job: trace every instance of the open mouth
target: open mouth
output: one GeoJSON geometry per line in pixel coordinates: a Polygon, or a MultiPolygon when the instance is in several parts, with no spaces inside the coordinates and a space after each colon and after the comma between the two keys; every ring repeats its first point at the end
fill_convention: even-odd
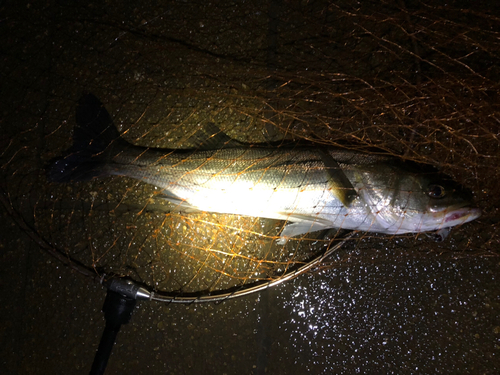
{"type": "Polygon", "coordinates": [[[450,212],[446,215],[445,219],[445,223],[455,222],[464,223],[471,221],[481,216],[481,210],[477,208],[464,207],[455,208],[450,210],[450,212]]]}

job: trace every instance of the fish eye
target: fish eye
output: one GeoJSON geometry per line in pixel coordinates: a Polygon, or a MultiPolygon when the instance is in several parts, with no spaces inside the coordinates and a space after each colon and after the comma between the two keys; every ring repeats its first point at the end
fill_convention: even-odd
{"type": "Polygon", "coordinates": [[[435,184],[431,184],[428,188],[428,193],[430,197],[435,198],[443,198],[446,194],[445,188],[443,186],[435,184]]]}

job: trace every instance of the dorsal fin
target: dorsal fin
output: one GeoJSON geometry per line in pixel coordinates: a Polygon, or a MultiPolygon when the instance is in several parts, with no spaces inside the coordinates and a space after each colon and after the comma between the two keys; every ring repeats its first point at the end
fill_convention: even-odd
{"type": "Polygon", "coordinates": [[[244,145],[230,137],[219,129],[214,123],[209,123],[202,128],[197,130],[193,135],[188,138],[188,142],[195,144],[197,149],[202,150],[213,150],[225,148],[234,148],[241,147],[244,145]]]}

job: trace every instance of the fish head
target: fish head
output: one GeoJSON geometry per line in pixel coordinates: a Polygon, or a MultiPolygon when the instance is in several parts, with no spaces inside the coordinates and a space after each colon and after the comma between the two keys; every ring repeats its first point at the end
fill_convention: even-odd
{"type": "Polygon", "coordinates": [[[471,192],[455,182],[449,177],[438,172],[433,168],[405,163],[401,165],[380,166],[371,170],[362,180],[366,190],[360,194],[369,208],[378,231],[391,234],[414,233],[440,230],[469,222],[481,216],[481,211],[473,206],[471,192]]]}
{"type": "Polygon", "coordinates": [[[469,222],[477,218],[481,215],[481,211],[473,206],[472,193],[446,176],[438,173],[422,174],[417,177],[420,197],[416,196],[414,206],[421,209],[419,228],[423,231],[439,230],[452,227],[469,222]]]}

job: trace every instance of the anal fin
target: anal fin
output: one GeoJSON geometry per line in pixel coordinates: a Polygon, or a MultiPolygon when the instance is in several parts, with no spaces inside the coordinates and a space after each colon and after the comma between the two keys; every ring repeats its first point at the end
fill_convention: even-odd
{"type": "Polygon", "coordinates": [[[165,200],[169,202],[175,206],[172,211],[177,212],[184,212],[188,213],[201,212],[201,210],[194,206],[193,206],[186,201],[174,195],[172,195],[164,193],[165,194],[160,194],[155,196],[155,199],[160,199],[165,200]]]}

